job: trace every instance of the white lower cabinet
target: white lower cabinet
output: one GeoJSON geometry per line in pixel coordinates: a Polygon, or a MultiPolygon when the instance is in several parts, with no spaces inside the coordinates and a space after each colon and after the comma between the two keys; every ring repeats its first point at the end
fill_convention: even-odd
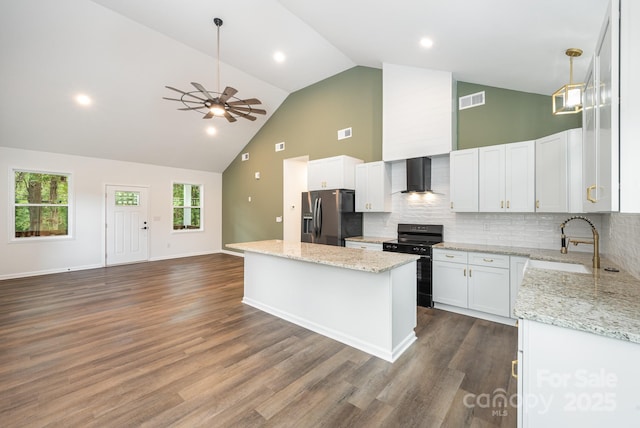
{"type": "Polygon", "coordinates": [[[518,327],[518,358],[517,362],[518,388],[518,428],[539,427],[627,427],[638,426],[640,399],[638,393],[640,382],[640,371],[637,366],[640,359],[640,344],[528,320],[520,319],[518,327]]]}
{"type": "Polygon", "coordinates": [[[509,318],[510,310],[510,293],[509,256],[495,254],[433,249],[433,298],[434,302],[509,318]]]}

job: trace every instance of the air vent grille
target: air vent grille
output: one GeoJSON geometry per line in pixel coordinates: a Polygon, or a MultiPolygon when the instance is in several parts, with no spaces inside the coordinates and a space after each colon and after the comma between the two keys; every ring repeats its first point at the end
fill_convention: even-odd
{"type": "Polygon", "coordinates": [[[343,129],[339,130],[338,131],[338,140],[349,138],[352,136],[352,129],[351,127],[343,129]]]}
{"type": "Polygon", "coordinates": [[[277,152],[285,150],[285,142],[275,143],[275,151],[277,152]]]}
{"type": "Polygon", "coordinates": [[[460,97],[459,98],[459,110],[462,110],[478,106],[485,104],[485,91],[476,93],[460,97]]]}

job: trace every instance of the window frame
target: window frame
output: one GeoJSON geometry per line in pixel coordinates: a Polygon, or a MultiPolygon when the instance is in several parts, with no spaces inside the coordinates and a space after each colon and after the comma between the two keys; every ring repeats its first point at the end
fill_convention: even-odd
{"type": "Polygon", "coordinates": [[[187,181],[176,181],[171,182],[171,207],[170,205],[171,213],[170,217],[171,219],[171,233],[191,233],[204,232],[204,195],[205,187],[203,184],[191,183],[187,181]],[[175,185],[188,185],[198,187],[200,190],[200,196],[199,201],[200,205],[197,207],[188,207],[184,206],[180,207],[175,207],[174,202],[173,193],[175,185]],[[196,229],[189,229],[185,228],[181,229],[174,229],[174,209],[179,208],[183,209],[188,208],[200,208],[200,227],[196,229]]]}
{"type": "Polygon", "coordinates": [[[8,243],[24,243],[40,241],[62,241],[75,239],[75,208],[74,185],[73,173],[67,172],[49,170],[15,167],[10,167],[8,172],[9,178],[9,190],[8,194],[9,198],[8,208],[9,212],[8,218],[8,243]],[[67,235],[41,236],[16,237],[15,223],[16,219],[15,214],[16,207],[29,205],[16,204],[16,198],[15,189],[16,187],[15,176],[17,172],[23,172],[36,174],[65,176],[67,179],[67,204],[44,204],[44,206],[67,206],[67,235]]]}

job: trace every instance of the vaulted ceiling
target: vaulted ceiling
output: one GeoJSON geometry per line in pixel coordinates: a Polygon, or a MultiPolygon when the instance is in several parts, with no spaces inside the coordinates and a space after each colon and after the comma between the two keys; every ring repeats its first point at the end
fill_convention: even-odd
{"type": "Polygon", "coordinates": [[[290,93],[357,65],[380,68],[383,62],[452,71],[457,80],[548,95],[568,81],[569,68],[565,48],[578,47],[585,51],[574,63],[574,74],[578,80],[584,75],[609,1],[605,0],[405,0],[394,2],[379,0],[327,0],[320,2],[288,0],[253,0],[231,1],[209,0],[55,0],[14,0],[4,3],[0,15],[0,145],[28,149],[139,162],[217,172],[222,172],[290,93]],[[221,85],[236,87],[240,98],[259,98],[268,113],[253,122],[241,119],[234,123],[218,118],[203,120],[199,113],[175,110],[181,105],[161,99],[173,95],[164,85],[191,91],[190,82],[199,82],[212,91],[216,89],[216,35],[213,17],[223,18],[220,41],[221,85]],[[89,95],[94,103],[87,107],[78,106],[72,98],[80,92],[89,95]],[[427,50],[418,44],[424,36],[433,39],[433,47],[427,50]],[[287,59],[279,64],[272,59],[275,51],[284,53],[287,59]],[[206,133],[208,127],[215,127],[215,136],[206,133]]]}

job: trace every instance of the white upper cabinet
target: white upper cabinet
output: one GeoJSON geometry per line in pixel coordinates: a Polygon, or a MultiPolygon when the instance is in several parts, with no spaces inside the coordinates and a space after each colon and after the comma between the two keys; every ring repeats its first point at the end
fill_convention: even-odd
{"type": "Polygon", "coordinates": [[[640,157],[640,107],[638,103],[640,99],[640,57],[638,50],[640,43],[640,6],[636,0],[622,0],[620,15],[620,44],[619,48],[620,56],[620,91],[622,95],[620,99],[620,129],[619,133],[620,143],[619,149],[620,153],[620,211],[627,213],[640,213],[640,169],[637,164],[640,157]]]}
{"type": "Polygon", "coordinates": [[[391,212],[391,169],[390,165],[382,161],[378,162],[374,162],[359,164],[355,166],[355,210],[358,212],[391,212]]]}
{"type": "Polygon", "coordinates": [[[456,148],[456,87],[451,72],[446,72],[384,63],[383,68],[383,161],[390,161],[449,153],[456,148]]]}
{"type": "Polygon", "coordinates": [[[308,162],[307,166],[308,188],[309,191],[331,189],[355,189],[355,165],[363,163],[363,160],[344,155],[333,157],[314,160],[308,162]]]}
{"type": "Polygon", "coordinates": [[[459,150],[451,152],[450,157],[450,207],[453,212],[478,212],[478,148],[459,150]]]}
{"type": "Polygon", "coordinates": [[[614,0],[611,4],[600,34],[592,60],[585,81],[586,85],[583,103],[583,181],[585,189],[583,203],[584,212],[610,212],[619,210],[619,92],[619,33],[620,29],[618,1],[614,0]]]}
{"type": "Polygon", "coordinates": [[[479,148],[479,212],[533,212],[535,204],[535,141],[526,141],[514,143],[479,148]]]}
{"type": "Polygon", "coordinates": [[[568,212],[582,212],[582,129],[573,129],[554,134],[537,140],[535,152],[536,160],[536,211],[561,213],[568,212]]]}

